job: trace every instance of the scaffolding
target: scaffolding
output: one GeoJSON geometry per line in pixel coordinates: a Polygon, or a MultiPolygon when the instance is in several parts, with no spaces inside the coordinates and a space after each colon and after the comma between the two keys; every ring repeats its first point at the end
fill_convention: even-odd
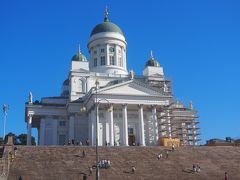
{"type": "Polygon", "coordinates": [[[197,121],[198,116],[196,116],[197,112],[197,111],[192,109],[191,103],[189,108],[184,107],[184,105],[177,101],[173,103],[172,103],[168,106],[161,107],[159,116],[158,117],[159,134],[159,138],[179,138],[180,140],[181,145],[197,145],[200,140],[199,138],[200,132],[199,133],[200,128],[198,127],[199,121],[197,121]]]}

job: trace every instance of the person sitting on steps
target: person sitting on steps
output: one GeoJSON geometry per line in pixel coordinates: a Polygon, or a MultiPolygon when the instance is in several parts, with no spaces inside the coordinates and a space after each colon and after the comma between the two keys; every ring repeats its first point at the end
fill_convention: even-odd
{"type": "Polygon", "coordinates": [[[132,173],[135,174],[136,170],[135,166],[132,166],[132,173]]]}

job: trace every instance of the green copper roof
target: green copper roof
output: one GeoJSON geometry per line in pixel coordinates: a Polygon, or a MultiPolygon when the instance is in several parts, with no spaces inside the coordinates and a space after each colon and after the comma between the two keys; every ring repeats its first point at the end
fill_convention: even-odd
{"type": "Polygon", "coordinates": [[[98,33],[105,32],[115,32],[120,34],[123,35],[123,33],[121,29],[115,24],[108,21],[104,22],[95,26],[96,27],[92,30],[91,35],[91,36],[98,33]]]}
{"type": "Polygon", "coordinates": [[[160,67],[160,65],[158,61],[154,59],[152,51],[151,50],[151,55],[149,60],[146,62],[145,67],[150,66],[156,67],[160,67]]]}
{"type": "Polygon", "coordinates": [[[154,59],[150,58],[152,59],[150,59],[146,62],[145,67],[148,66],[160,67],[160,65],[158,61],[154,59]]]}
{"type": "Polygon", "coordinates": [[[92,31],[90,36],[91,36],[98,33],[105,32],[115,32],[120,34],[123,35],[123,33],[121,29],[115,24],[109,21],[108,14],[108,12],[107,7],[106,7],[104,15],[104,22],[97,25],[96,25],[92,31]]]}
{"type": "Polygon", "coordinates": [[[82,54],[77,54],[73,56],[71,60],[74,61],[87,61],[86,57],[82,54]]]}
{"type": "Polygon", "coordinates": [[[67,79],[63,82],[63,86],[64,84],[65,86],[69,85],[69,79],[67,79]]]}

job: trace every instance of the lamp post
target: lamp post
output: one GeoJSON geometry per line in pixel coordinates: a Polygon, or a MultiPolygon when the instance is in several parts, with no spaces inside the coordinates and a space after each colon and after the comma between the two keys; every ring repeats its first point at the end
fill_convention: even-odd
{"type": "MultiPolygon", "coordinates": [[[[96,88],[95,86],[96,92],[96,96],[94,101],[95,107],[95,113],[96,121],[95,119],[96,126],[94,127],[96,127],[95,131],[96,135],[96,148],[95,146],[96,152],[96,180],[99,180],[100,176],[99,165],[99,160],[98,143],[98,130],[99,116],[99,112],[98,114],[99,108],[99,104],[101,101],[105,101],[109,104],[109,108],[108,110],[109,112],[113,110],[111,109],[109,100],[105,99],[106,98],[100,99],[98,99],[98,90],[99,82],[97,79],[95,82],[96,88]]],[[[87,108],[83,105],[80,109],[81,112],[86,112],[87,108]]]]}
{"type": "Polygon", "coordinates": [[[96,87],[96,98],[95,103],[96,113],[95,111],[96,115],[96,180],[99,180],[100,173],[99,172],[99,161],[98,146],[98,105],[97,92],[99,84],[99,82],[97,79],[95,83],[96,87]]]}
{"type": "Polygon", "coordinates": [[[97,89],[98,91],[99,82],[97,79],[95,83],[96,87],[96,94],[95,105],[96,109],[95,114],[96,112],[95,116],[96,114],[96,180],[99,180],[100,178],[99,163],[99,159],[98,144],[98,130],[99,116],[99,112],[98,114],[99,109],[99,105],[100,101],[105,101],[109,104],[109,108],[108,111],[110,111],[113,109],[110,109],[110,104],[109,100],[105,99],[106,98],[100,99],[98,99],[98,93],[97,89]]]}

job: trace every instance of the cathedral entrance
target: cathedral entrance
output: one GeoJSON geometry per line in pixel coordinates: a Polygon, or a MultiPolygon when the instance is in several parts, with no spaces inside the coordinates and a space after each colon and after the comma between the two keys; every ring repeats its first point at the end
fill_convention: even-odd
{"type": "Polygon", "coordinates": [[[135,141],[134,129],[132,128],[128,128],[128,142],[129,146],[134,146],[136,144],[135,141]]]}

